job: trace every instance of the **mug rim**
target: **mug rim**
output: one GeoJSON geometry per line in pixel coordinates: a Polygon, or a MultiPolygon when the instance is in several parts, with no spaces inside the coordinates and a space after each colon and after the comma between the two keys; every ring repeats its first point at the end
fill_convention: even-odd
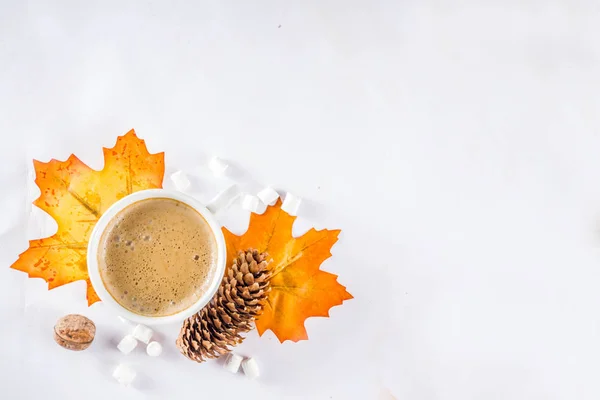
{"type": "Polygon", "coordinates": [[[131,321],[150,325],[180,322],[200,311],[212,298],[218,289],[225,272],[226,262],[226,246],[224,236],[220,225],[213,214],[200,202],[194,198],[181,192],[165,189],[145,189],[130,194],[113,203],[100,217],[93,229],[88,242],[87,251],[87,268],[91,284],[101,301],[106,304],[119,315],[131,321]],[[106,288],[100,274],[98,262],[98,250],[101,237],[108,225],[118,213],[127,207],[137,202],[153,198],[165,198],[179,201],[191,207],[201,215],[208,223],[217,243],[217,258],[215,274],[207,289],[199,299],[189,307],[177,313],[170,315],[153,317],[137,314],[127,309],[116,301],[106,288]]]}

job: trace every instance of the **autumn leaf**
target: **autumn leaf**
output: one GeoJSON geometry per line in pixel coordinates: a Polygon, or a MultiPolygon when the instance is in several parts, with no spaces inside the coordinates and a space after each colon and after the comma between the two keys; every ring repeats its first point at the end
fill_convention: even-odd
{"type": "Polygon", "coordinates": [[[47,163],[34,160],[34,167],[36,174],[35,182],[42,193],[33,203],[54,218],[58,225],[57,233],[49,237],[29,241],[29,247],[11,267],[27,273],[29,277],[39,277],[47,281],[49,290],[77,280],[85,280],[87,284],[87,298],[89,306],[99,300],[88,278],[86,256],[88,239],[96,222],[109,206],[126,195],[140,190],[152,188],[161,188],[164,172],[164,153],[150,154],[142,140],[132,130],[123,136],[118,137],[116,144],[113,148],[103,148],[105,165],[101,171],[93,170],[72,154],[66,161],[51,160],[47,163]]]}
{"type": "Polygon", "coordinates": [[[265,308],[256,325],[260,336],[268,329],[273,331],[280,341],[290,340],[295,342],[308,339],[304,323],[306,318],[314,316],[328,317],[330,307],[341,305],[343,301],[353,298],[346,288],[337,282],[337,276],[319,269],[322,262],[331,256],[330,249],[337,240],[340,230],[322,230],[318,231],[313,228],[298,238],[292,237],[292,226],[296,218],[281,210],[281,200],[276,205],[268,208],[262,215],[251,214],[249,228],[242,236],[238,236],[223,228],[227,246],[228,265],[238,252],[252,247],[262,252],[268,252],[273,261],[270,265],[273,275],[270,282],[271,288],[265,308]]]}

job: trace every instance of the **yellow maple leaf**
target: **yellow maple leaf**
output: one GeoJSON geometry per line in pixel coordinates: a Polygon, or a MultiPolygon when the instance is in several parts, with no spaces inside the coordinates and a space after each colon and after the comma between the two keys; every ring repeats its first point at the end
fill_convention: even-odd
{"type": "Polygon", "coordinates": [[[292,226],[296,218],[281,210],[281,200],[276,205],[268,208],[262,215],[252,213],[248,230],[241,236],[235,235],[225,228],[223,230],[227,245],[228,265],[232,263],[238,252],[252,247],[261,252],[267,252],[273,261],[270,265],[273,275],[270,281],[271,287],[263,313],[255,323],[260,336],[268,329],[272,330],[281,342],[287,340],[296,341],[308,339],[304,323],[307,318],[313,316],[328,317],[330,308],[354,297],[337,281],[337,276],[319,269],[322,262],[331,256],[330,249],[337,240],[340,230],[322,230],[318,231],[313,228],[298,238],[292,237],[292,226]]]}
{"type": "Polygon", "coordinates": [[[57,233],[49,237],[29,241],[29,247],[11,267],[28,273],[29,277],[39,277],[47,281],[50,289],[78,280],[85,280],[87,284],[87,297],[89,306],[99,300],[88,278],[86,257],[88,240],[95,223],[108,207],[121,198],[131,193],[144,189],[161,188],[164,174],[164,153],[150,154],[145,146],[145,142],[137,137],[133,129],[118,138],[115,147],[103,149],[105,165],[101,171],[93,170],[72,154],[66,161],[51,160],[47,163],[34,160],[35,181],[41,192],[40,196],[33,203],[54,218],[58,225],[57,233]]]}

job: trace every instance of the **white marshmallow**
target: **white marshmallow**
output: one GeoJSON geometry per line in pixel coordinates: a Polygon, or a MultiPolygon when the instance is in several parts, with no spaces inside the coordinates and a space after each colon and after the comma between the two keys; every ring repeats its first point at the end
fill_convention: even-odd
{"type": "Polygon", "coordinates": [[[175,186],[176,189],[180,191],[184,191],[188,189],[190,187],[191,183],[189,179],[185,173],[183,171],[179,170],[172,174],[171,175],[170,177],[175,186]]]}
{"type": "Polygon", "coordinates": [[[223,366],[223,368],[232,373],[237,373],[239,369],[243,359],[243,357],[239,355],[232,352],[227,355],[227,357],[225,363],[223,366]]]}
{"type": "Polygon", "coordinates": [[[264,204],[269,205],[274,205],[279,197],[279,194],[274,189],[270,187],[266,187],[257,194],[258,197],[264,204]]]}
{"type": "Polygon", "coordinates": [[[118,320],[119,319],[121,323],[125,324],[129,329],[133,329],[135,326],[135,324],[129,320],[121,316],[118,316],[118,320]]]}
{"type": "Polygon", "coordinates": [[[216,195],[206,206],[208,210],[215,214],[222,210],[227,209],[240,195],[240,191],[239,187],[235,184],[233,184],[216,195]]]}
{"type": "Polygon", "coordinates": [[[132,336],[136,339],[146,344],[148,344],[153,334],[153,330],[148,327],[144,325],[138,324],[134,329],[132,333],[132,336]]]}
{"type": "Polygon", "coordinates": [[[242,361],[241,365],[245,375],[252,379],[258,378],[259,374],[259,369],[258,365],[254,359],[252,358],[247,358],[242,361]]]}
{"type": "Polygon", "coordinates": [[[297,216],[299,211],[302,200],[301,198],[295,196],[289,192],[288,191],[284,200],[281,208],[285,211],[290,215],[295,216],[297,216]]]}
{"type": "Polygon", "coordinates": [[[215,176],[216,176],[220,177],[225,175],[227,170],[230,166],[224,161],[218,157],[212,157],[209,162],[209,168],[215,176]]]}
{"type": "Polygon", "coordinates": [[[147,345],[146,350],[147,354],[150,356],[154,357],[158,357],[162,352],[162,345],[156,341],[152,341],[147,345]]]}
{"type": "Polygon", "coordinates": [[[135,349],[138,343],[138,342],[134,337],[130,335],[126,335],[119,343],[116,347],[124,354],[128,354],[135,349]]]}
{"type": "Polygon", "coordinates": [[[242,204],[242,208],[248,211],[250,211],[256,213],[259,211],[259,205],[260,201],[258,197],[255,196],[250,194],[246,194],[243,199],[242,204]]]}
{"type": "Polygon", "coordinates": [[[112,375],[119,383],[124,385],[128,385],[132,383],[136,376],[136,372],[131,368],[125,365],[119,364],[114,370],[112,375]]]}

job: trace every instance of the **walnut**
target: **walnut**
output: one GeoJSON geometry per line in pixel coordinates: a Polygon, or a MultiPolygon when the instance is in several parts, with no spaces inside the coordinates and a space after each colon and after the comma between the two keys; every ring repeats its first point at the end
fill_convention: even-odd
{"type": "Polygon", "coordinates": [[[76,351],[85,350],[90,346],[95,336],[96,327],[93,321],[81,315],[71,314],[63,317],[58,320],[54,328],[54,340],[61,346],[67,349],[76,351]]]}

